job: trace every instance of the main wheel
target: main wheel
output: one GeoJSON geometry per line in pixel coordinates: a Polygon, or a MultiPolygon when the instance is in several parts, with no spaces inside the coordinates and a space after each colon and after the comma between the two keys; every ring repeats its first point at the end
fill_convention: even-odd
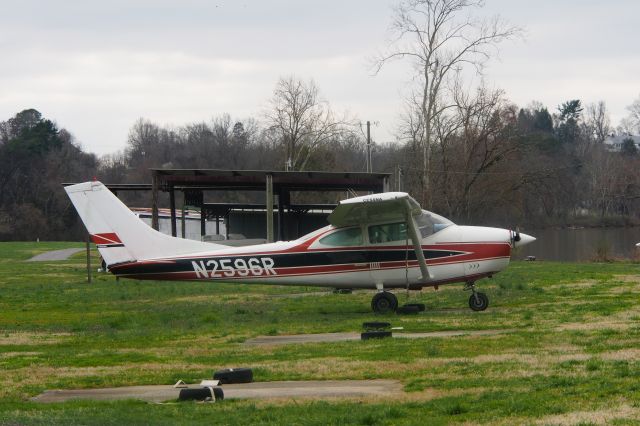
{"type": "Polygon", "coordinates": [[[392,293],[384,291],[382,292],[376,293],[372,299],[371,306],[374,312],[383,314],[386,313],[395,312],[398,306],[398,302],[396,296],[392,293]]]}
{"type": "Polygon", "coordinates": [[[475,292],[470,295],[469,301],[469,307],[474,311],[481,311],[485,310],[488,306],[489,300],[485,293],[479,292],[475,292]]]}

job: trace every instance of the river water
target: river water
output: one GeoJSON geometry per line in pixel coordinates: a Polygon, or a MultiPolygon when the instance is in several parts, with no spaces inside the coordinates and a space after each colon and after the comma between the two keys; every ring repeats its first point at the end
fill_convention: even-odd
{"type": "Polygon", "coordinates": [[[513,258],[517,259],[532,255],[541,260],[565,261],[569,262],[580,261],[589,261],[594,258],[598,250],[608,252],[609,256],[619,258],[632,258],[640,255],[640,248],[636,248],[636,244],[640,242],[640,227],[631,227],[629,228],[603,228],[527,230],[522,232],[537,238],[537,240],[514,253],[513,258]]]}

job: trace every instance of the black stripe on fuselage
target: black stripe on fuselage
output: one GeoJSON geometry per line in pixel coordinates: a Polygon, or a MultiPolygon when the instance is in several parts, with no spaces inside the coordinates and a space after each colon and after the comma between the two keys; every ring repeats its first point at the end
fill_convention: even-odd
{"type": "MultiPolygon", "coordinates": [[[[184,259],[178,259],[170,263],[164,263],[126,264],[112,268],[112,272],[116,274],[161,273],[194,271],[192,262],[201,263],[210,260],[232,259],[230,260],[241,259],[248,261],[252,258],[256,259],[269,258],[273,260],[274,264],[273,268],[301,267],[361,263],[384,262],[402,261],[406,259],[416,261],[415,252],[411,249],[407,251],[403,249],[397,250],[342,250],[315,252],[310,251],[299,253],[268,253],[240,255],[197,257],[184,259]]],[[[466,254],[466,252],[450,250],[423,250],[426,260],[445,258],[458,255],[466,254]]]]}

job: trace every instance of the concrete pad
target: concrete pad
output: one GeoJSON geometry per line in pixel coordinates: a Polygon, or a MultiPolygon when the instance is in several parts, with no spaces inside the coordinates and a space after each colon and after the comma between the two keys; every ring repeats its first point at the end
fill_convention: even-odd
{"type": "MultiPolygon", "coordinates": [[[[252,345],[269,345],[301,343],[336,342],[342,341],[361,340],[361,333],[344,332],[342,333],[330,333],[308,334],[290,335],[268,336],[261,336],[246,340],[243,344],[252,345]]],[[[393,331],[393,337],[400,338],[436,338],[462,336],[484,336],[510,333],[517,330],[512,329],[499,329],[495,330],[452,330],[431,332],[413,333],[409,333],[393,331]]]]}
{"type": "Polygon", "coordinates": [[[360,333],[346,332],[341,333],[330,333],[308,334],[288,335],[266,336],[260,336],[255,338],[247,339],[244,343],[248,345],[273,344],[311,343],[324,342],[333,342],[355,340],[360,340],[360,333]]]}
{"type": "Polygon", "coordinates": [[[68,249],[56,250],[43,253],[37,255],[27,260],[28,261],[54,261],[67,260],[70,256],[87,249],[83,248],[70,248],[68,249]]]}
{"type": "MultiPolygon", "coordinates": [[[[272,398],[319,398],[368,396],[396,394],[402,392],[402,384],[396,380],[347,380],[343,381],[329,380],[327,381],[296,381],[260,382],[222,385],[225,399],[272,398]]],[[[31,399],[36,402],[47,403],[64,402],[70,400],[112,400],[137,399],[152,402],[161,402],[177,399],[181,390],[170,385],[149,385],[147,386],[136,386],[96,389],[58,390],[49,390],[31,399]]],[[[201,387],[191,385],[190,387],[201,387]]]]}

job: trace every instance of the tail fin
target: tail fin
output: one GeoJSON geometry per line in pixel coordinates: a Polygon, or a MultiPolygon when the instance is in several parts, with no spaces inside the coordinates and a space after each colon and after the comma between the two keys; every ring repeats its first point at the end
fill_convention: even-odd
{"type": "Polygon", "coordinates": [[[66,191],[107,265],[137,260],[159,258],[213,250],[224,248],[220,245],[172,237],[161,233],[151,228],[142,221],[107,188],[101,182],[87,182],[65,187],[66,191]]]}

